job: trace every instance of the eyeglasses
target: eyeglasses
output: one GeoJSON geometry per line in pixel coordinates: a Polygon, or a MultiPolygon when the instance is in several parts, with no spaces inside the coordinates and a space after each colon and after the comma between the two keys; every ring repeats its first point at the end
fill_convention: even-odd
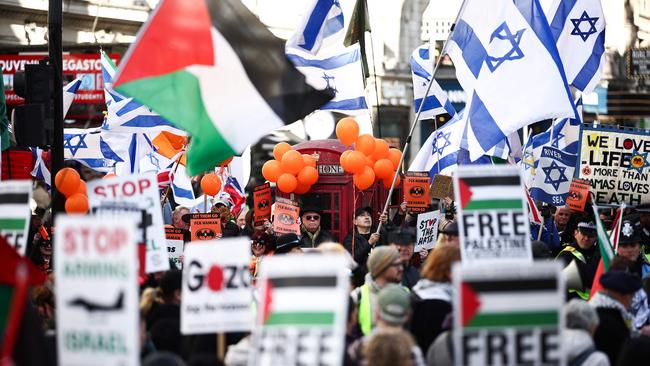
{"type": "Polygon", "coordinates": [[[306,215],[305,218],[306,220],[311,221],[315,221],[320,219],[320,216],[318,215],[306,215]]]}
{"type": "Polygon", "coordinates": [[[252,246],[264,246],[265,244],[261,242],[253,241],[251,243],[252,246]]]}

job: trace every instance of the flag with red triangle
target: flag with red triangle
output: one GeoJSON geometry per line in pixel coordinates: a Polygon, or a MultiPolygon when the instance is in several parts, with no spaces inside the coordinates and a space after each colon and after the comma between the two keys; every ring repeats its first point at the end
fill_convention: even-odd
{"type": "Polygon", "coordinates": [[[622,221],[622,213],[625,208],[625,203],[622,203],[616,214],[612,228],[611,234],[608,237],[598,213],[595,205],[592,206],[594,210],[597,229],[597,237],[598,245],[601,256],[593,282],[589,293],[590,299],[603,288],[600,284],[600,278],[609,268],[609,264],[614,257],[617,249],[618,242],[622,221]]]}
{"type": "Polygon", "coordinates": [[[331,90],[317,90],[306,83],[305,78],[286,58],[284,41],[274,36],[239,0],[206,1],[202,0],[162,0],[141,30],[122,62],[113,84],[116,90],[148,106],[163,117],[192,135],[188,153],[188,171],[192,175],[209,170],[222,161],[241,152],[248,146],[272,130],[301,119],[333,98],[331,90]]]}

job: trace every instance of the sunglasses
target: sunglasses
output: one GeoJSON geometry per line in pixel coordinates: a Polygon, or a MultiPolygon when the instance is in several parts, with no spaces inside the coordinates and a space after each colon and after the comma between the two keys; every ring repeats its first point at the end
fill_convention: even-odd
{"type": "Polygon", "coordinates": [[[315,221],[320,219],[320,216],[318,215],[306,215],[305,218],[305,220],[311,221],[315,221]]]}

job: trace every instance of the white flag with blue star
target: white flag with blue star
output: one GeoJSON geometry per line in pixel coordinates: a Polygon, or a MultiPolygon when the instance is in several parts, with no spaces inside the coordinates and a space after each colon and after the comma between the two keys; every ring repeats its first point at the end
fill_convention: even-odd
{"type": "Polygon", "coordinates": [[[453,116],[457,113],[444,91],[434,79],[428,94],[425,99],[425,94],[432,75],[433,65],[433,60],[430,56],[430,50],[429,45],[422,45],[415,50],[410,59],[413,83],[414,103],[414,111],[417,112],[424,100],[419,120],[430,119],[438,115],[446,113],[453,116]]]}
{"type": "Polygon", "coordinates": [[[101,172],[111,172],[115,162],[110,159],[105,158],[101,151],[100,132],[100,128],[94,128],[90,129],[64,129],[64,160],[74,160],[94,170],[101,172]]]}
{"type": "Polygon", "coordinates": [[[339,0],[311,0],[308,4],[303,18],[295,34],[287,42],[287,46],[299,48],[304,51],[316,55],[321,48],[326,48],[332,45],[343,44],[345,23],[344,13],[339,0]]]}
{"type": "Polygon", "coordinates": [[[63,87],[63,117],[64,119],[72,104],[76,94],[81,84],[82,79],[78,77],[73,80],[63,87]]]}
{"type": "Polygon", "coordinates": [[[491,1],[467,1],[448,43],[447,51],[452,58],[456,69],[457,78],[469,96],[467,104],[467,137],[472,160],[479,157],[519,128],[544,119],[574,117],[576,112],[560,58],[547,21],[538,0],[495,0],[491,1]]]}
{"type": "Polygon", "coordinates": [[[366,98],[361,65],[360,50],[357,45],[346,48],[342,48],[336,53],[330,56],[314,56],[295,48],[286,47],[287,57],[294,65],[300,71],[304,74],[308,83],[318,90],[331,89],[335,94],[334,98],[319,109],[334,112],[338,112],[349,115],[369,114],[366,98]]]}
{"type": "Polygon", "coordinates": [[[409,167],[408,171],[428,171],[431,178],[436,174],[451,176],[456,167],[459,153],[460,143],[463,131],[463,121],[462,116],[464,111],[461,111],[453,118],[443,126],[432,133],[424,143],[409,167]]]}
{"type": "Polygon", "coordinates": [[[586,94],[590,94],[600,80],[603,67],[606,61],[605,56],[605,19],[600,0],[554,0],[546,12],[547,18],[550,23],[550,28],[564,66],[568,82],[572,85],[586,94]]]}
{"type": "Polygon", "coordinates": [[[576,155],[567,153],[555,148],[548,146],[544,146],[536,168],[532,187],[530,189],[530,194],[534,199],[557,206],[564,206],[568,196],[570,185],[575,169],[576,155]]]}

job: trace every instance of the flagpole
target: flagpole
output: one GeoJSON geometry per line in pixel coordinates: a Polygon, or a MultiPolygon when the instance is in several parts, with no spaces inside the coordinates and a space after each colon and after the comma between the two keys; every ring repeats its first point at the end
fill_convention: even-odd
{"type": "MultiPolygon", "coordinates": [[[[424,94],[424,98],[418,109],[402,150],[402,154],[393,178],[391,186],[389,190],[388,195],[381,214],[386,214],[396,183],[400,168],[404,162],[406,152],[410,144],[411,139],[420,116],[424,105],[424,102],[430,91],[432,85],[435,79],[434,79],[446,49],[447,44],[454,30],[456,24],[465,7],[467,0],[463,0],[463,2],[453,24],[452,25],[448,36],[444,43],[439,56],[433,69],[431,77],[428,83],[427,88],[424,94]]],[[[377,227],[376,233],[379,234],[382,225],[381,220],[377,227]]]]}

